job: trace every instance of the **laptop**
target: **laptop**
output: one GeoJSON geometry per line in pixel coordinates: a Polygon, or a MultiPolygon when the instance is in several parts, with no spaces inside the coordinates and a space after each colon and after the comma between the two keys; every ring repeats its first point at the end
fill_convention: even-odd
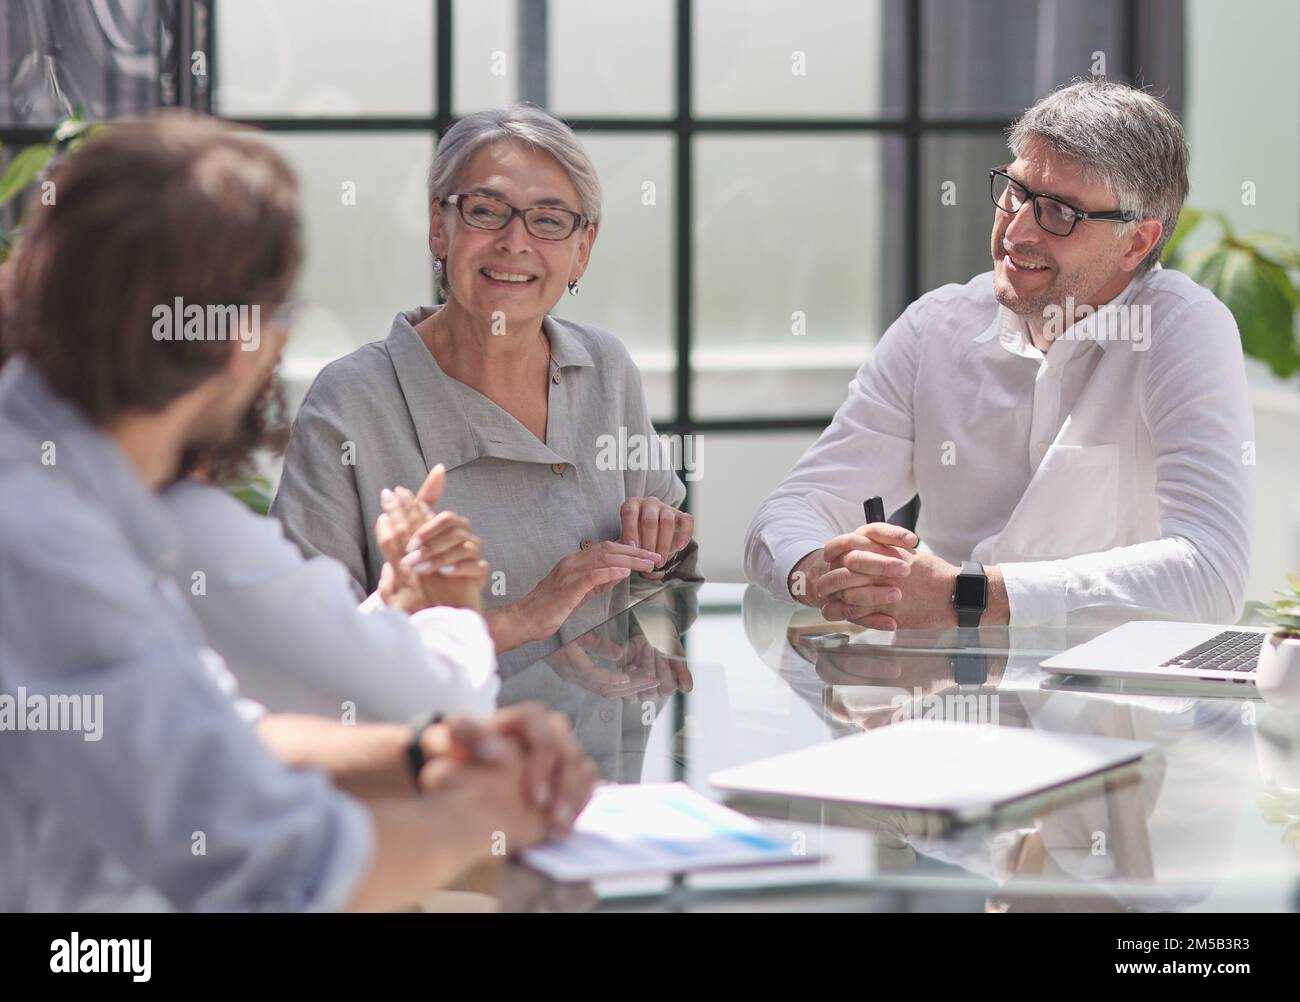
{"type": "Polygon", "coordinates": [[[1029,815],[1086,793],[1098,782],[1127,780],[1155,744],[1086,734],[1049,732],[1028,728],[931,720],[910,720],[712,773],[707,779],[714,788],[739,797],[746,809],[759,812],[764,801],[810,801],[820,804],[842,804],[927,815],[943,827],[986,823],[1029,815]]]}
{"type": "Polygon", "coordinates": [[[1258,661],[1267,629],[1232,626],[1161,621],[1132,621],[1040,662],[1045,671],[1060,675],[1103,677],[1109,679],[1137,679],[1176,686],[1194,682],[1197,687],[1230,688],[1237,685],[1254,688],[1258,661]]]}

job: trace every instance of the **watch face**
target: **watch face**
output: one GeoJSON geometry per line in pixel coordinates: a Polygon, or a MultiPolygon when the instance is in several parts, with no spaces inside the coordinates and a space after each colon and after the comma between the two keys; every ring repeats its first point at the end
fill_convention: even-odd
{"type": "Polygon", "coordinates": [[[954,606],[961,608],[984,608],[986,604],[987,579],[981,576],[971,576],[959,575],[956,580],[954,599],[954,606]]]}

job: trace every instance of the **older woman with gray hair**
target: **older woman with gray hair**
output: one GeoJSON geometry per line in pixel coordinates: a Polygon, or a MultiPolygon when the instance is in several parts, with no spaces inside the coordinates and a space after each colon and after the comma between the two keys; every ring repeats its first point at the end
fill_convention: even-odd
{"type": "MultiPolygon", "coordinates": [[[[325,367],[309,390],[294,425],[273,513],[306,553],[334,556],[350,569],[360,594],[375,590],[386,556],[366,529],[395,502],[388,485],[418,487],[437,463],[446,467],[445,506],[468,517],[494,570],[482,600],[503,667],[527,664],[597,624],[626,604],[628,579],[661,578],[693,550],[691,516],[679,510],[686,489],[670,467],[627,457],[612,470],[597,441],[625,429],[628,441],[656,442],[638,371],[620,341],[600,329],[548,315],[564,292],[576,293],[589,261],[601,219],[601,189],[593,164],[570,128],[537,107],[522,105],[463,117],[444,135],[430,173],[430,245],[446,305],[416,308],[396,315],[388,335],[325,367]]],[[[411,542],[407,563],[434,574],[456,554],[425,554],[418,534],[411,542]]]]}

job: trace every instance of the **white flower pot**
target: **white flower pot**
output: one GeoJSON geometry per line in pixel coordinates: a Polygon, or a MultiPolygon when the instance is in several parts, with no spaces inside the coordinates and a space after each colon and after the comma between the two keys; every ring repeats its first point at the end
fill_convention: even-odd
{"type": "Polygon", "coordinates": [[[1300,639],[1282,639],[1269,634],[1264,641],[1259,659],[1256,677],[1257,692],[1267,702],[1285,710],[1300,711],[1300,639]]]}

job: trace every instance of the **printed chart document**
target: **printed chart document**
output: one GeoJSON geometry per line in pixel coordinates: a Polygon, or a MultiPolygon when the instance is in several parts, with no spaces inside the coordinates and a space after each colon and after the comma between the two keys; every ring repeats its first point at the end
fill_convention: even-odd
{"type": "Polygon", "coordinates": [[[769,831],[764,825],[706,798],[683,783],[604,785],[595,789],[591,801],[577,819],[572,834],[523,852],[524,862],[553,879],[568,882],[631,875],[684,872],[698,869],[811,861],[815,855],[794,855],[791,842],[769,831]]]}

